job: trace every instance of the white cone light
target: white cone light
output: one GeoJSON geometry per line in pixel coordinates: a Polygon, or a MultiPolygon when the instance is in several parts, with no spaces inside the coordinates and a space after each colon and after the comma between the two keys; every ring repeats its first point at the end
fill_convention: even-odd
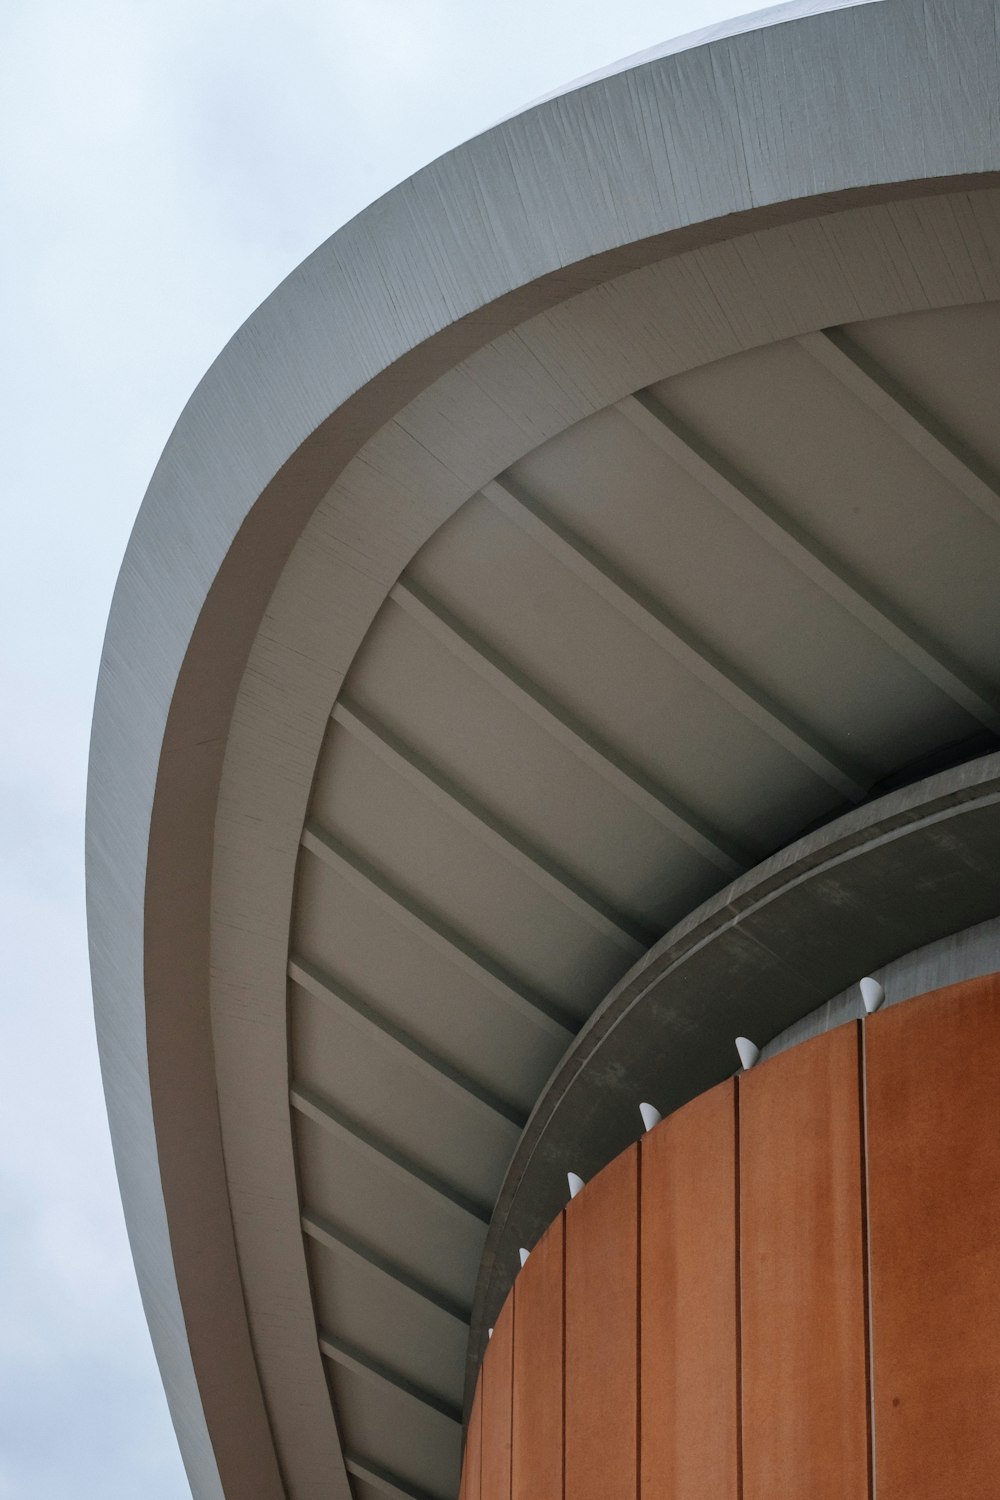
{"type": "Polygon", "coordinates": [[[567,1172],[567,1178],[570,1195],[570,1199],[575,1198],[585,1185],[584,1181],[578,1174],[571,1172],[567,1172]]]}
{"type": "Polygon", "coordinates": [[[519,1250],[520,1265],[523,1268],[527,1261],[530,1253],[528,1249],[521,1247],[519,1250]]]}
{"type": "Polygon", "coordinates": [[[663,1119],[661,1114],[651,1103],[640,1103],[639,1108],[645,1133],[650,1131],[663,1119]]]}
{"type": "Polygon", "coordinates": [[[492,1338],[494,1331],[493,1327],[488,1327],[488,1339],[492,1338]]]}
{"type": "Polygon", "coordinates": [[[877,1011],[883,1003],[885,998],[885,990],[881,983],[871,977],[863,977],[860,981],[861,995],[866,1013],[870,1015],[877,1011]]]}
{"type": "Polygon", "coordinates": [[[758,1062],[760,1055],[760,1048],[747,1037],[736,1037],[735,1044],[743,1070],[750,1070],[758,1062]]]}

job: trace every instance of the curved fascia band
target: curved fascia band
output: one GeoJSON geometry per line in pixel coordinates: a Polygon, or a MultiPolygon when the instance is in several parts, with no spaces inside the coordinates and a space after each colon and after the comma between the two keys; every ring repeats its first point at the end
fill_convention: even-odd
{"type": "Polygon", "coordinates": [[[118,579],[98,682],[88,797],[88,902],[97,1024],[118,1170],[142,1293],[182,1450],[196,1496],[283,1494],[242,1307],[215,1106],[210,1028],[202,986],[178,986],[187,996],[166,1016],[152,1000],[165,971],[207,973],[207,912],[215,802],[231,707],[251,642],[284,560],[315,504],[362,442],[447,367],[527,317],[613,275],[690,245],[815,210],[822,194],[836,207],[867,192],[882,198],[994,172],[999,165],[993,0],[930,9],[916,0],[883,0],[660,58],[539,106],[442,158],[340,231],[283,283],[233,340],[193,395],[153,476],[118,579]],[[168,1078],[175,1116],[179,1076],[187,1096],[186,1131],[157,1138],[157,1091],[168,1078]]]}

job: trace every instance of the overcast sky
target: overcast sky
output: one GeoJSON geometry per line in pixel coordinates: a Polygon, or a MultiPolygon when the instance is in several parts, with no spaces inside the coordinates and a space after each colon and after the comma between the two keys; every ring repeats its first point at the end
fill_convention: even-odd
{"type": "Polygon", "coordinates": [[[149,475],[180,409],[207,365],[250,311],[310,250],[375,197],[448,148],[559,85],[669,37],[757,8],[737,0],[245,0],[3,0],[0,4],[0,382],[3,541],[0,556],[0,940],[0,1500],[184,1500],[189,1495],[141,1312],[114,1177],[94,1041],[84,927],[82,856],[87,739],[102,635],[117,569],[149,475]]]}

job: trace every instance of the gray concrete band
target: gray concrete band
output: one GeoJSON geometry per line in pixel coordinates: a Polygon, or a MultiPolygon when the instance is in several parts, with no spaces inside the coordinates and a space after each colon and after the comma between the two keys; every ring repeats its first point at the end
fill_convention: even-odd
{"type": "MultiPolygon", "coordinates": [[[[875,969],[871,976],[881,983],[885,992],[884,1007],[888,1008],[929,992],[1000,972],[1000,918],[994,917],[923,946],[875,969]]],[[[763,1061],[865,1014],[858,983],[854,983],[775,1037],[760,1050],[763,1061]]]]}
{"type": "Polygon", "coordinates": [[[203,999],[214,802],[232,699],[267,597],[299,529],[337,472],[368,436],[444,368],[534,311],[682,244],[735,232],[734,215],[795,216],[820,194],[857,194],[875,186],[993,172],[998,164],[993,3],[931,10],[910,0],[887,0],[652,62],[540,107],[454,152],[373,207],[305,262],[239,333],[193,396],[154,475],[118,581],[98,686],[88,810],[88,897],[98,1026],[116,1156],[143,1296],[193,1488],[198,1495],[283,1493],[242,1306],[215,1111],[210,1027],[203,999]],[[880,129],[856,134],[844,97],[880,110],[880,129]]]}

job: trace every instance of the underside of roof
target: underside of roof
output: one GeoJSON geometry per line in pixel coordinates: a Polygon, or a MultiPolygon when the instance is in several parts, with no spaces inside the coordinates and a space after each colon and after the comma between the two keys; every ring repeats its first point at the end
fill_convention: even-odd
{"type": "MultiPolygon", "coordinates": [[[[447,1494],[455,1479],[468,1331],[486,1232],[520,1130],[566,1048],[621,977],[689,911],[805,830],[870,796],[913,763],[946,764],[1000,744],[995,644],[1000,628],[1000,485],[981,478],[1000,458],[994,394],[1000,386],[1000,303],[837,328],[766,346],[654,384],[568,428],[489,482],[436,531],[388,593],[332,707],[304,825],[288,958],[291,1100],[312,1291],[342,1432],[352,1452],[376,1452],[431,1494],[447,1494]],[[415,1463],[433,1436],[441,1460],[415,1463]]],[[[556,1192],[579,1155],[547,1166],[556,1192]]],[[[508,1242],[506,1284],[518,1264],[508,1242]]]]}
{"type": "Polygon", "coordinates": [[[195,394],[155,475],[122,570],[99,685],[91,774],[88,881],[97,1018],[120,1178],[147,1312],[195,1496],[450,1500],[457,1492],[464,1408],[486,1332],[528,1247],[559,1207],[568,1169],[590,1175],[637,1133],[640,1097],[670,1109],[733,1071],[736,1028],[766,1041],[870,970],[996,911],[990,856],[1000,795],[1000,423],[1000,206],[994,5],[882,0],[659,56],[536,107],[431,167],[329,241],[254,315],[195,394]]]}

